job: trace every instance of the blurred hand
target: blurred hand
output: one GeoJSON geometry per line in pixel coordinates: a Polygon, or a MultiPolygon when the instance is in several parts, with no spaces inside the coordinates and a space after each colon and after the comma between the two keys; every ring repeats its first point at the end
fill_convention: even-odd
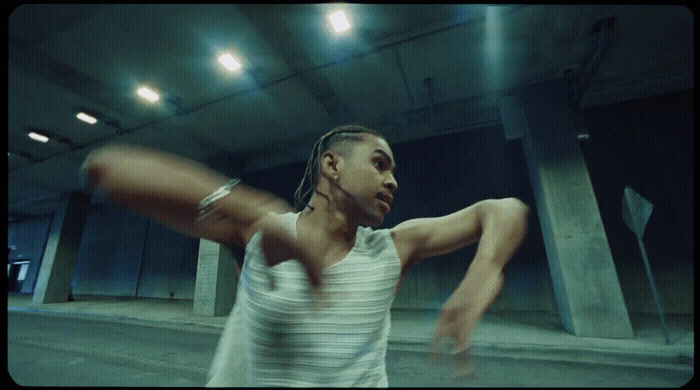
{"type": "Polygon", "coordinates": [[[472,336],[478,323],[478,319],[470,309],[465,300],[455,292],[443,306],[438,321],[434,337],[432,343],[433,361],[437,358],[440,353],[449,353],[453,355],[466,351],[470,344],[472,336]]]}
{"type": "Polygon", "coordinates": [[[475,369],[471,358],[467,352],[469,346],[478,321],[474,321],[470,316],[468,308],[457,298],[453,296],[444,305],[439,318],[434,337],[430,346],[430,360],[432,364],[436,363],[441,356],[448,356],[451,364],[454,363],[453,378],[466,377],[474,373],[475,369]]]}
{"type": "Polygon", "coordinates": [[[457,288],[444,304],[439,317],[431,347],[431,361],[435,362],[441,355],[447,353],[455,358],[457,365],[454,376],[463,376],[474,373],[474,368],[468,356],[467,351],[471,344],[472,337],[484,313],[499,293],[504,283],[503,275],[500,271],[479,275],[483,277],[479,284],[464,284],[457,288]]]}
{"type": "Polygon", "coordinates": [[[292,259],[298,260],[304,269],[308,277],[310,283],[315,293],[319,292],[322,285],[323,264],[321,260],[313,251],[309,250],[309,246],[305,245],[294,237],[294,235],[283,222],[280,216],[275,213],[269,213],[258,222],[258,225],[263,234],[262,239],[262,247],[268,266],[273,266],[285,261],[292,259]]]}

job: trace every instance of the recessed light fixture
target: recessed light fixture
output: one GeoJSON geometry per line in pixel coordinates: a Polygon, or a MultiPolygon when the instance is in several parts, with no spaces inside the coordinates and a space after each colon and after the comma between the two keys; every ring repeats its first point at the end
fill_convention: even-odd
{"type": "Polygon", "coordinates": [[[235,71],[241,68],[242,65],[231,55],[231,54],[227,53],[218,57],[218,61],[227,69],[231,71],[235,71]]]}
{"type": "Polygon", "coordinates": [[[350,28],[350,24],[346,15],[344,11],[338,10],[328,15],[328,18],[334,30],[339,33],[347,30],[350,28]]]}
{"type": "Polygon", "coordinates": [[[28,133],[28,136],[34,140],[44,143],[48,142],[50,138],[44,135],[33,132],[29,132],[31,133],[28,133]]]}
{"type": "Polygon", "coordinates": [[[79,119],[87,123],[91,124],[95,124],[97,121],[98,120],[94,117],[90,115],[83,112],[80,112],[75,116],[79,119]]]}
{"type": "Polygon", "coordinates": [[[160,96],[159,94],[150,88],[145,86],[143,86],[137,90],[137,94],[147,100],[151,102],[155,102],[159,100],[160,96]]]}

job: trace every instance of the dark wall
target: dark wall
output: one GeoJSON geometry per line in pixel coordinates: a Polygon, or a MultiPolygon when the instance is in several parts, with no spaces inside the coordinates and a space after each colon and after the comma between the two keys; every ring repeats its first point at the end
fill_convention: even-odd
{"type": "MultiPolygon", "coordinates": [[[[626,303],[631,313],[656,313],[651,292],[635,237],[622,221],[621,210],[623,188],[628,185],[654,204],[654,208],[644,239],[663,305],[668,313],[693,314],[693,306],[693,94],[691,90],[586,110],[584,116],[591,135],[582,145],[626,303]]],[[[399,185],[393,208],[382,227],[390,227],[409,218],[445,215],[485,198],[518,197],[536,209],[520,140],[506,141],[501,127],[497,126],[391,145],[397,161],[396,175],[399,185]]],[[[195,279],[198,242],[108,203],[94,204],[87,219],[74,279],[74,293],[139,296],[191,298],[195,279]]],[[[524,245],[506,269],[506,286],[492,308],[507,310],[555,310],[551,281],[536,211],[530,222],[530,232],[524,245]]],[[[475,245],[455,253],[425,261],[409,272],[396,299],[395,307],[438,308],[462,278],[475,252],[475,245]]],[[[292,203],[294,192],[303,174],[305,161],[244,175],[244,182],[278,195],[292,203]]],[[[36,224],[10,225],[7,244],[18,243],[30,236],[37,239],[32,245],[43,248],[49,223],[43,221],[36,224]]],[[[38,267],[39,258],[31,266],[38,267]]]]}
{"type": "Polygon", "coordinates": [[[145,232],[148,224],[145,218],[135,213],[126,211],[111,203],[99,203],[91,205],[91,209],[88,213],[86,220],[72,284],[73,294],[84,295],[98,295],[135,297],[144,246],[145,232]]]}
{"type": "Polygon", "coordinates": [[[186,299],[193,299],[199,243],[198,239],[183,235],[158,223],[149,220],[137,213],[126,210],[108,202],[98,202],[92,204],[87,218],[72,284],[73,294],[186,299]]]}
{"type": "Polygon", "coordinates": [[[21,287],[21,292],[26,293],[31,293],[34,287],[45,249],[48,236],[48,233],[53,216],[47,215],[8,223],[8,247],[14,246],[16,248],[9,253],[8,260],[10,262],[22,260],[30,260],[30,265],[21,287]]]}
{"type": "Polygon", "coordinates": [[[138,297],[193,299],[199,247],[199,239],[183,235],[157,222],[149,221],[146,236],[137,295],[138,297]]]}
{"type": "Polygon", "coordinates": [[[636,100],[588,110],[585,118],[590,132],[590,140],[583,143],[582,148],[588,166],[626,302],[633,311],[655,313],[656,309],[636,237],[622,220],[622,199],[625,186],[629,186],[654,205],[643,239],[664,309],[671,313],[693,313],[693,248],[694,244],[693,203],[694,158],[693,89],[675,93],[636,100]]]}

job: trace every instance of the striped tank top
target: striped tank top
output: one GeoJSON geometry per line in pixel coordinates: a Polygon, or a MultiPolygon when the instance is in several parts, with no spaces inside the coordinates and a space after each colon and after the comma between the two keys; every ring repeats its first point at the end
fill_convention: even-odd
{"type": "MultiPolygon", "coordinates": [[[[248,243],[234,306],[225,326],[209,372],[208,387],[235,386],[275,386],[298,387],[318,386],[339,387],[388,387],[385,360],[390,324],[390,312],[401,270],[400,261],[390,231],[359,227],[354,246],[344,259],[324,269],[324,288],[328,305],[315,306],[306,274],[299,261],[289,260],[272,267],[266,265],[261,247],[261,232],[256,233],[248,243]]],[[[282,216],[290,229],[296,234],[297,213],[289,213],[282,216]]]]}

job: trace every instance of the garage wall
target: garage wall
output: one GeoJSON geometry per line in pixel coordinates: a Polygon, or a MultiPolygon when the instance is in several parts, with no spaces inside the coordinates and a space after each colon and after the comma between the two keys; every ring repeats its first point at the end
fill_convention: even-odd
{"type": "MultiPolygon", "coordinates": [[[[628,309],[632,313],[657,313],[635,237],[622,221],[621,204],[624,186],[629,185],[655,205],[644,239],[666,313],[694,314],[693,245],[693,185],[694,179],[693,90],[590,109],[584,114],[591,136],[582,146],[628,309]]],[[[505,141],[500,125],[466,132],[441,135],[429,139],[392,145],[398,165],[396,175],[399,185],[393,208],[382,227],[390,227],[409,218],[444,215],[486,198],[518,197],[534,208],[535,204],[520,141],[505,141]]],[[[196,268],[198,241],[181,235],[103,200],[94,199],[86,223],[73,282],[73,294],[161,297],[192,299],[196,268]]],[[[530,233],[524,245],[507,267],[504,290],[493,306],[493,310],[556,310],[540,226],[535,212],[530,222],[530,233]]],[[[408,272],[396,299],[395,307],[438,308],[461,280],[476,250],[474,245],[456,253],[425,261],[408,272]]],[[[244,174],[243,179],[249,184],[272,192],[290,201],[303,173],[305,162],[244,174]]],[[[38,270],[49,221],[45,219],[8,225],[8,244],[16,243],[32,260],[31,269],[38,270]]]]}
{"type": "Polygon", "coordinates": [[[149,221],[147,230],[137,296],[141,297],[187,299],[193,299],[196,274],[199,243],[198,239],[180,234],[160,223],[149,221]]]}
{"type": "Polygon", "coordinates": [[[98,295],[136,297],[136,292],[144,247],[145,234],[148,224],[146,218],[134,213],[126,211],[111,203],[93,203],[87,217],[76,264],[72,287],[73,295],[98,295]]]}

